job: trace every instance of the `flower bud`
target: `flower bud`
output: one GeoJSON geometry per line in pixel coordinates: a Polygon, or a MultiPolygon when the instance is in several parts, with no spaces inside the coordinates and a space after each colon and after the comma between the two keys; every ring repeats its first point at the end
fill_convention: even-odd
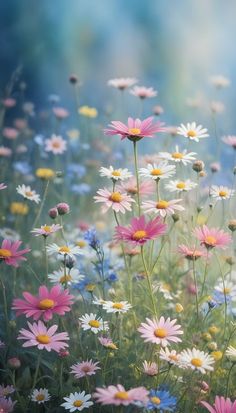
{"type": "Polygon", "coordinates": [[[220,351],[213,351],[211,354],[211,356],[215,359],[213,360],[218,361],[222,359],[223,355],[224,354],[220,351]]]}
{"type": "Polygon", "coordinates": [[[78,80],[78,78],[75,74],[71,74],[69,78],[69,82],[74,85],[75,84],[77,84],[78,80]]]}
{"type": "Polygon", "coordinates": [[[50,218],[54,219],[58,216],[58,212],[57,208],[51,208],[48,212],[48,214],[50,218]]]}
{"type": "Polygon", "coordinates": [[[231,219],[233,220],[230,220],[228,224],[228,227],[233,233],[236,229],[236,219],[231,219]]]}
{"type": "Polygon", "coordinates": [[[198,173],[200,172],[204,169],[204,165],[203,161],[199,160],[197,160],[193,163],[192,168],[193,170],[198,173]]]}
{"type": "Polygon", "coordinates": [[[70,209],[69,205],[66,203],[58,203],[56,207],[59,215],[64,215],[69,213],[70,209]]]}
{"type": "Polygon", "coordinates": [[[178,222],[180,218],[178,214],[174,213],[175,214],[171,214],[173,215],[171,216],[174,222],[178,222]]]}
{"type": "Polygon", "coordinates": [[[13,369],[17,369],[21,367],[21,363],[19,358],[15,357],[8,359],[7,364],[8,362],[9,367],[13,369]]]}
{"type": "Polygon", "coordinates": [[[209,342],[207,345],[208,349],[212,351],[216,351],[217,349],[217,343],[215,342],[209,342]]]}
{"type": "Polygon", "coordinates": [[[70,355],[69,351],[67,350],[60,350],[58,354],[58,355],[60,358],[64,358],[70,355]]]}
{"type": "Polygon", "coordinates": [[[178,313],[181,313],[184,309],[184,308],[180,303],[176,303],[175,307],[175,311],[178,313]]]}

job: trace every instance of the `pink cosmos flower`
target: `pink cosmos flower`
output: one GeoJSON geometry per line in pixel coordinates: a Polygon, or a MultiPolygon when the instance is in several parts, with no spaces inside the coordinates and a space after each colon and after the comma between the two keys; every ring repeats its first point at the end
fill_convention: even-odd
{"type": "Polygon", "coordinates": [[[73,373],[77,379],[87,376],[95,375],[96,374],[96,370],[98,370],[101,368],[97,366],[100,363],[96,362],[95,363],[91,360],[86,360],[88,361],[82,361],[81,363],[77,363],[71,366],[71,373],[73,373]]]}
{"type": "Polygon", "coordinates": [[[35,234],[35,236],[37,236],[44,235],[42,236],[47,237],[52,234],[58,231],[62,228],[61,225],[57,224],[47,225],[46,224],[38,228],[34,228],[31,232],[35,234]]]}
{"type": "Polygon", "coordinates": [[[20,335],[16,338],[19,340],[26,340],[22,347],[30,347],[37,346],[38,349],[41,350],[45,349],[50,352],[52,350],[58,352],[62,349],[68,347],[68,343],[63,342],[69,340],[68,332],[62,332],[57,334],[53,334],[57,331],[58,327],[57,325],[53,325],[48,329],[42,321],[38,321],[38,323],[34,323],[32,324],[28,322],[28,326],[30,331],[23,328],[19,331],[20,335]]]}
{"type": "Polygon", "coordinates": [[[0,156],[7,157],[11,156],[12,152],[13,151],[9,148],[4,146],[0,146],[0,156]]]}
{"type": "Polygon", "coordinates": [[[233,401],[233,402],[228,398],[225,399],[224,397],[217,396],[216,395],[214,404],[212,407],[209,403],[205,401],[201,401],[200,404],[205,407],[206,407],[209,412],[212,413],[236,413],[236,400],[233,401]]]}
{"type": "Polygon", "coordinates": [[[2,134],[5,138],[13,140],[17,138],[19,133],[16,129],[8,127],[5,127],[2,132],[2,134]]]}
{"type": "Polygon", "coordinates": [[[130,95],[131,94],[142,99],[156,97],[158,93],[158,92],[151,87],[148,88],[143,86],[136,86],[130,91],[130,95]]]}
{"type": "Polygon", "coordinates": [[[176,210],[177,211],[183,211],[185,208],[181,205],[179,205],[179,202],[182,202],[182,199],[176,199],[172,200],[168,200],[170,201],[163,200],[155,201],[149,200],[142,203],[142,209],[143,209],[145,213],[157,213],[163,217],[174,214],[176,210]]]}
{"type": "Polygon", "coordinates": [[[27,248],[19,251],[17,251],[19,247],[22,243],[22,241],[15,241],[11,242],[10,240],[4,239],[0,248],[0,263],[2,259],[7,265],[15,266],[13,267],[18,267],[20,261],[24,261],[27,259],[22,255],[29,252],[31,251],[31,250],[27,248]]]}
{"type": "Polygon", "coordinates": [[[159,319],[161,320],[155,319],[152,320],[148,318],[146,318],[147,323],[142,323],[138,330],[141,334],[141,336],[145,342],[150,342],[155,344],[159,344],[163,347],[169,346],[169,342],[173,342],[175,343],[183,341],[177,336],[183,334],[183,330],[180,330],[181,326],[175,324],[177,320],[175,319],[171,321],[168,317],[166,321],[163,316],[159,319]]]}
{"type": "Polygon", "coordinates": [[[200,258],[201,257],[205,257],[207,256],[206,252],[202,249],[198,249],[195,247],[189,247],[183,244],[180,244],[178,248],[178,252],[182,255],[187,259],[193,261],[194,261],[200,258]]]}
{"type": "Polygon", "coordinates": [[[209,249],[216,247],[224,249],[232,240],[231,236],[227,233],[217,228],[210,228],[206,225],[202,225],[204,226],[200,228],[196,228],[194,231],[195,236],[200,240],[202,246],[203,245],[209,249]]]}
{"type": "Polygon", "coordinates": [[[27,292],[23,293],[25,300],[19,299],[13,299],[13,309],[17,310],[16,315],[18,316],[22,314],[25,314],[27,318],[31,317],[35,320],[37,320],[41,317],[46,321],[51,320],[54,314],[63,315],[71,310],[71,306],[73,303],[73,296],[69,294],[69,289],[62,290],[60,285],[56,285],[49,291],[46,286],[41,286],[39,289],[39,296],[34,296],[27,292]]]}
{"type": "Polygon", "coordinates": [[[222,141],[226,144],[230,146],[234,149],[236,150],[236,136],[234,135],[227,135],[229,136],[224,136],[222,139],[222,141]]]}
{"type": "Polygon", "coordinates": [[[16,401],[13,402],[11,398],[0,397],[0,412],[6,413],[10,413],[13,412],[14,406],[16,403],[16,401]]]}
{"type": "Polygon", "coordinates": [[[109,191],[109,190],[105,188],[97,191],[98,196],[94,197],[96,203],[100,202],[105,204],[102,207],[102,213],[108,212],[106,211],[110,208],[111,208],[116,212],[120,212],[124,214],[126,210],[131,211],[131,202],[135,202],[136,201],[130,197],[132,196],[125,194],[127,193],[117,191],[113,192],[109,191]]]}
{"type": "Polygon", "coordinates": [[[97,402],[103,405],[110,405],[110,404],[118,406],[121,405],[128,406],[129,404],[133,404],[138,401],[145,403],[148,401],[148,391],[143,387],[139,387],[131,389],[127,391],[125,389],[122,385],[119,384],[115,386],[111,385],[106,388],[96,388],[96,392],[92,396],[97,399],[97,402]]]}
{"type": "Polygon", "coordinates": [[[69,116],[69,112],[65,108],[59,107],[55,107],[51,110],[53,110],[53,112],[57,119],[61,120],[67,118],[69,116]]]}
{"type": "MultiPolygon", "coordinates": [[[[126,192],[130,195],[136,195],[138,191],[137,188],[137,182],[135,177],[132,177],[126,181],[120,183],[120,185],[117,185],[116,189],[122,192],[124,191],[126,192]]],[[[151,180],[147,180],[143,181],[140,181],[139,186],[139,192],[141,196],[149,195],[155,193],[156,187],[155,183],[151,180]]]]}
{"type": "Polygon", "coordinates": [[[7,187],[8,186],[3,183],[0,183],[0,190],[6,189],[7,187]]]}
{"type": "Polygon", "coordinates": [[[154,239],[161,235],[163,235],[166,231],[167,226],[160,221],[162,220],[158,217],[146,223],[144,215],[139,217],[135,217],[131,219],[131,223],[128,227],[122,226],[116,226],[115,231],[116,231],[115,238],[117,241],[121,241],[128,242],[135,245],[141,245],[145,244],[149,240],[154,239]]]}
{"type": "Polygon", "coordinates": [[[67,142],[60,136],[53,134],[51,138],[45,140],[45,151],[47,152],[51,152],[55,155],[60,154],[62,154],[66,151],[67,147],[67,142]]]}
{"type": "Polygon", "coordinates": [[[154,362],[147,362],[146,359],[143,363],[143,372],[149,376],[156,376],[158,373],[158,367],[156,363],[154,362]]]}
{"type": "Polygon", "coordinates": [[[5,108],[11,108],[15,106],[16,104],[16,100],[13,98],[12,98],[8,97],[10,98],[5,98],[2,102],[5,108]]]}
{"type": "Polygon", "coordinates": [[[127,138],[133,141],[142,139],[144,137],[153,137],[154,134],[158,132],[164,132],[163,123],[159,122],[152,123],[154,117],[148,117],[142,121],[139,119],[134,119],[130,117],[128,119],[128,126],[123,123],[119,121],[112,121],[109,129],[104,130],[105,135],[117,135],[115,134],[121,135],[121,140],[127,138]]]}

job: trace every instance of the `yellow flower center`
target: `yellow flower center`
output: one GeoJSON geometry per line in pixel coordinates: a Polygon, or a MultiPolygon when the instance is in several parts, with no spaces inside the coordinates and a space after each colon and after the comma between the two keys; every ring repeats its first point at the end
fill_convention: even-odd
{"type": "Polygon", "coordinates": [[[163,171],[160,169],[156,168],[155,170],[155,168],[151,171],[151,175],[154,176],[159,176],[163,174],[163,171]]]}
{"type": "Polygon", "coordinates": [[[145,238],[147,236],[147,232],[144,230],[139,230],[135,232],[132,236],[133,239],[138,241],[139,240],[145,238]]]}
{"type": "Polygon", "coordinates": [[[42,229],[46,232],[50,233],[51,231],[51,226],[49,226],[45,225],[45,227],[44,225],[42,229]]]}
{"type": "Polygon", "coordinates": [[[92,327],[95,328],[99,328],[100,326],[100,322],[97,320],[91,320],[87,323],[92,327]]]}
{"type": "Polygon", "coordinates": [[[178,361],[178,356],[176,355],[171,355],[170,354],[169,359],[174,361],[178,361]]]}
{"type": "Polygon", "coordinates": [[[85,288],[88,292],[92,292],[95,288],[95,284],[94,284],[88,283],[90,284],[87,284],[85,288]]]}
{"type": "Polygon", "coordinates": [[[27,191],[26,190],[25,195],[29,197],[33,196],[33,192],[31,191],[27,191]]]}
{"type": "Polygon", "coordinates": [[[220,192],[219,190],[219,195],[220,197],[224,197],[228,195],[228,192],[223,190],[221,190],[220,192]]]}
{"type": "Polygon", "coordinates": [[[159,200],[161,201],[157,202],[156,207],[158,209],[164,209],[168,208],[169,204],[168,202],[164,200],[159,200]]]}
{"type": "Polygon", "coordinates": [[[129,134],[132,136],[136,135],[140,135],[141,131],[139,128],[130,128],[129,130],[129,134]]]}
{"type": "Polygon", "coordinates": [[[63,276],[59,279],[59,281],[62,285],[63,284],[68,282],[72,280],[72,277],[69,275],[65,275],[63,276]]]}
{"type": "Polygon", "coordinates": [[[112,306],[112,308],[117,309],[123,309],[124,305],[125,304],[119,303],[114,303],[112,306]]]}
{"type": "Polygon", "coordinates": [[[115,169],[112,173],[112,175],[117,177],[121,176],[121,175],[120,171],[116,170],[115,169]]]}
{"type": "Polygon", "coordinates": [[[109,343],[106,347],[113,350],[117,350],[119,348],[113,343],[109,343]]]}
{"type": "Polygon", "coordinates": [[[159,338],[165,338],[167,335],[168,334],[166,329],[164,328],[156,328],[154,331],[154,335],[159,338]]]}
{"type": "Polygon", "coordinates": [[[227,289],[227,287],[223,289],[223,293],[226,295],[230,293],[231,292],[231,288],[228,287],[227,289]]]}
{"type": "Polygon", "coordinates": [[[80,248],[84,248],[86,245],[86,241],[82,240],[80,240],[76,242],[76,245],[80,247],[80,248]]]}
{"type": "Polygon", "coordinates": [[[76,407],[81,407],[83,405],[83,401],[79,400],[75,400],[73,403],[73,406],[76,407]]]}
{"type": "Polygon", "coordinates": [[[55,148],[59,148],[60,146],[60,142],[54,141],[53,143],[52,141],[52,146],[55,148]]]}
{"type": "Polygon", "coordinates": [[[206,237],[204,241],[204,243],[210,246],[215,246],[216,244],[216,238],[213,236],[209,236],[211,235],[207,236],[206,237]]]}
{"type": "Polygon", "coordinates": [[[63,246],[59,248],[59,252],[61,253],[65,253],[65,254],[70,252],[70,248],[66,246],[63,246]]]}
{"type": "Polygon", "coordinates": [[[201,359],[197,358],[193,358],[191,361],[191,364],[196,367],[201,367],[203,363],[201,359]]]}
{"type": "Polygon", "coordinates": [[[180,182],[175,186],[179,189],[185,189],[186,185],[185,183],[181,181],[182,182],[180,182]]]}
{"type": "Polygon", "coordinates": [[[114,397],[117,399],[126,400],[128,400],[129,396],[128,392],[124,391],[120,391],[116,393],[115,393],[114,397]]]}
{"type": "Polygon", "coordinates": [[[38,394],[36,397],[36,400],[39,401],[43,401],[45,398],[46,397],[42,394],[38,394]]]}
{"type": "Polygon", "coordinates": [[[196,137],[197,135],[196,131],[192,130],[189,130],[187,133],[188,137],[196,137]]]}
{"type": "Polygon", "coordinates": [[[162,402],[161,401],[158,397],[155,396],[151,398],[151,402],[158,405],[162,402]]]}
{"type": "Polygon", "coordinates": [[[175,153],[171,153],[173,154],[171,155],[173,159],[182,159],[183,158],[183,154],[179,152],[173,152],[175,153]]]}
{"type": "Polygon", "coordinates": [[[11,251],[10,251],[6,249],[0,249],[0,258],[7,258],[12,256],[12,255],[11,251]]]}
{"type": "Polygon", "coordinates": [[[111,193],[111,194],[109,198],[111,201],[118,203],[122,201],[122,194],[121,196],[120,192],[115,192],[111,193]]]}
{"type": "Polygon", "coordinates": [[[49,335],[43,334],[38,335],[36,336],[36,340],[41,344],[49,344],[51,341],[51,337],[47,336],[49,335]]]}
{"type": "Polygon", "coordinates": [[[55,303],[53,300],[49,299],[44,299],[40,301],[38,305],[41,310],[45,310],[53,308],[53,307],[55,303]]]}

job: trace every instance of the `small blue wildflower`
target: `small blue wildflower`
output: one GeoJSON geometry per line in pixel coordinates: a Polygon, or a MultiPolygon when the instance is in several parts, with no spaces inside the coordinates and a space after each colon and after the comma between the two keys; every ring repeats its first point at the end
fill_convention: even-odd
{"type": "Polygon", "coordinates": [[[100,247],[100,242],[98,238],[96,229],[95,228],[91,228],[85,232],[84,235],[84,239],[88,242],[89,246],[96,250],[100,247]]]}
{"type": "Polygon", "coordinates": [[[72,192],[82,195],[84,195],[90,192],[91,191],[91,187],[87,184],[86,183],[82,183],[80,184],[73,184],[71,187],[72,192]]]}
{"type": "Polygon", "coordinates": [[[147,405],[147,409],[150,410],[160,410],[160,412],[168,411],[172,412],[175,409],[177,401],[176,397],[172,396],[169,392],[170,391],[162,389],[156,390],[152,389],[149,394],[149,401],[147,405]]]}
{"type": "Polygon", "coordinates": [[[31,171],[31,167],[28,162],[24,161],[17,161],[19,162],[14,162],[13,166],[16,171],[24,175],[29,174],[31,171]]]}
{"type": "Polygon", "coordinates": [[[108,282],[114,282],[118,281],[119,278],[118,278],[117,274],[113,271],[111,271],[108,276],[107,279],[108,282]]]}

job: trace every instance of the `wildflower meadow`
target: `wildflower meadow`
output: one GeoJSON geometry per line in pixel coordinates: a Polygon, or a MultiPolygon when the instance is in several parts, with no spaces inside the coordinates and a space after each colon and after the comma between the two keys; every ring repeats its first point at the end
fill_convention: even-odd
{"type": "Polygon", "coordinates": [[[47,94],[43,103],[31,98],[30,86],[25,79],[24,67],[15,66],[2,87],[0,101],[0,412],[33,413],[93,412],[104,413],[172,412],[181,413],[236,413],[236,261],[235,257],[236,227],[236,131],[229,128],[223,109],[227,103],[224,92],[234,87],[229,77],[217,71],[204,79],[214,99],[210,102],[206,91],[204,103],[197,105],[188,101],[188,111],[181,116],[176,107],[175,124],[169,123],[168,104],[159,98],[159,78],[145,83],[145,74],[137,76],[129,71],[111,74],[100,86],[102,93],[96,106],[85,89],[91,80],[82,77],[78,71],[65,73],[67,96],[64,100],[55,94],[47,94]]]}

